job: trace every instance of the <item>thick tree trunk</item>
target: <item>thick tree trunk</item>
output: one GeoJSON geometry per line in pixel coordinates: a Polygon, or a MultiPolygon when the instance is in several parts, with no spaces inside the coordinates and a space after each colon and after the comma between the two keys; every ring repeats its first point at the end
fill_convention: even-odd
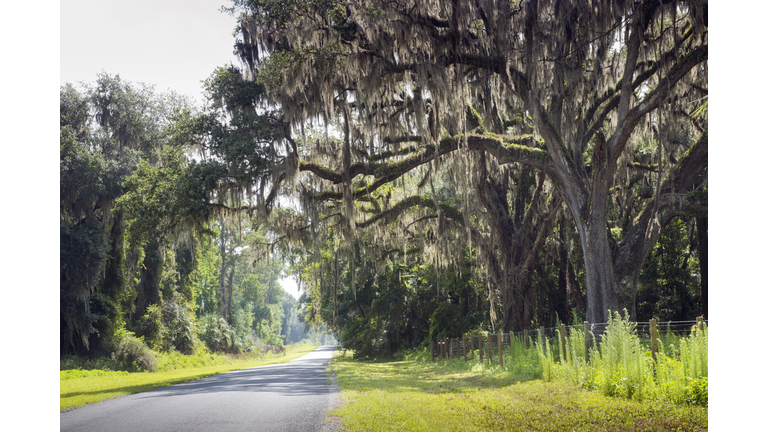
{"type": "Polygon", "coordinates": [[[527,271],[523,271],[518,267],[513,267],[511,265],[505,275],[500,278],[505,283],[499,284],[502,294],[503,332],[518,332],[526,329],[530,329],[533,318],[533,298],[532,279],[531,272],[527,271]]]}
{"type": "Polygon", "coordinates": [[[708,318],[708,240],[708,218],[704,217],[697,217],[696,221],[698,236],[699,254],[699,258],[701,281],[701,314],[706,318],[708,318]]]}
{"type": "Polygon", "coordinates": [[[604,222],[600,228],[584,227],[579,230],[581,238],[585,264],[587,291],[587,304],[586,319],[591,323],[605,323],[608,319],[608,311],[620,311],[626,308],[633,317],[633,309],[632,278],[623,274],[620,282],[613,265],[613,258],[607,232],[604,222]],[[620,288],[620,284],[624,287],[625,291],[620,288]]]}

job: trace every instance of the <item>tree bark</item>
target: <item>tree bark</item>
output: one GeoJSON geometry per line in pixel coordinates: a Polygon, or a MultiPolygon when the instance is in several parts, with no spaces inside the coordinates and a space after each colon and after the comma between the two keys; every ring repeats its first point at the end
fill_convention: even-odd
{"type": "Polygon", "coordinates": [[[233,278],[235,271],[235,267],[231,266],[227,284],[228,288],[227,306],[225,311],[226,317],[228,324],[232,324],[231,310],[231,306],[233,294],[233,278]]]}
{"type": "Polygon", "coordinates": [[[708,217],[697,217],[696,221],[698,237],[699,257],[701,284],[701,314],[706,318],[708,318],[708,240],[708,217]]]}

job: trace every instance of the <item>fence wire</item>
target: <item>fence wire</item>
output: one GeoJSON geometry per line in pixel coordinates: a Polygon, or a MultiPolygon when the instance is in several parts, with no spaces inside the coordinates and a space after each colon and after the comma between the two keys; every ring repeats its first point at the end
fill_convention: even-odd
{"type": "MultiPolygon", "coordinates": [[[[455,338],[439,339],[432,341],[432,352],[433,358],[456,358],[463,359],[474,351],[486,360],[495,358],[498,363],[499,349],[498,333],[489,333],[482,334],[468,334],[462,337],[455,338]]],[[[544,338],[548,339],[555,349],[559,352],[560,327],[547,327],[518,332],[502,333],[501,351],[503,357],[511,350],[513,338],[520,343],[526,344],[526,348],[533,348],[533,344],[540,342],[542,330],[544,338]],[[524,340],[527,335],[528,341],[524,340]]],[[[686,321],[656,322],[657,336],[664,343],[686,336],[690,335],[697,324],[696,319],[686,321]]],[[[632,322],[635,332],[643,345],[650,345],[651,339],[650,322],[632,322]]],[[[587,326],[593,346],[600,343],[603,334],[608,327],[609,323],[592,323],[587,326]]],[[[575,330],[584,332],[584,325],[565,326],[566,337],[575,330]]],[[[708,326],[708,319],[701,320],[708,326]]]]}

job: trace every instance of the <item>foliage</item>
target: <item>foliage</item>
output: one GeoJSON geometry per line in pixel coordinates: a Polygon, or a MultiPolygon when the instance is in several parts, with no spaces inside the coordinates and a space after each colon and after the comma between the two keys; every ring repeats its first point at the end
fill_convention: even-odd
{"type": "MultiPolygon", "coordinates": [[[[151,87],[129,83],[102,72],[93,86],[83,86],[79,89],[69,84],[60,88],[60,272],[61,336],[60,349],[62,354],[77,354],[104,355],[110,346],[122,342],[118,336],[127,315],[134,311],[137,299],[141,299],[145,287],[151,290],[150,285],[137,283],[138,279],[153,280],[152,274],[136,275],[133,270],[141,267],[145,252],[135,243],[132,249],[126,247],[124,213],[113,205],[124,192],[124,182],[136,169],[141,157],[154,162],[164,141],[163,128],[167,123],[169,111],[188,102],[174,94],[157,94],[151,87]]],[[[138,316],[144,314],[143,305],[138,316]]]]}
{"type": "Polygon", "coordinates": [[[224,318],[214,315],[207,315],[198,320],[198,336],[206,345],[211,351],[226,351],[232,346],[233,332],[231,328],[224,318]]]}
{"type": "Polygon", "coordinates": [[[437,429],[461,431],[476,430],[585,431],[600,430],[619,431],[640,429],[656,431],[679,430],[706,430],[708,425],[708,409],[702,407],[644,403],[637,401],[607,397],[600,392],[585,390],[571,383],[546,381],[522,377],[506,370],[468,369],[464,361],[450,361],[435,363],[413,360],[378,362],[352,360],[348,356],[334,358],[329,367],[340,387],[345,404],[330,414],[338,417],[344,429],[359,431],[376,430],[391,430],[428,431],[437,429]]]}
{"type": "Polygon", "coordinates": [[[643,266],[639,279],[637,317],[649,318],[653,317],[660,321],[677,321],[690,319],[690,312],[700,310],[700,276],[698,272],[698,258],[691,249],[693,230],[681,219],[677,219],[665,227],[643,266]]]}
{"type": "MultiPolygon", "coordinates": [[[[708,24],[701,2],[621,2],[594,8],[583,2],[551,3],[402,2],[374,1],[363,6],[353,1],[235,1],[231,12],[241,12],[238,53],[247,67],[243,75],[265,86],[251,92],[263,105],[279,109],[285,155],[275,161],[271,191],[253,194],[268,203],[279,194],[301,195],[300,223],[275,220],[278,241],[312,243],[313,249],[331,247],[332,254],[313,254],[314,263],[343,256],[348,267],[345,289],[357,290],[358,253],[367,256],[361,265],[381,271],[386,260],[400,259],[407,265],[408,250],[419,251],[438,274],[463,259],[454,246],[477,248],[478,265],[495,286],[486,285],[493,329],[499,302],[504,330],[523,331],[534,320],[551,323],[568,312],[568,285],[591,322],[605,322],[607,310],[633,306],[637,290],[637,274],[663,228],[681,213],[703,215],[707,204],[694,193],[706,183],[708,132],[698,109],[707,92],[708,24]],[[567,236],[553,230],[551,225],[565,210],[571,213],[567,236]],[[320,140],[306,131],[314,126],[327,130],[320,140]],[[447,178],[453,194],[437,193],[447,178]],[[575,232],[581,244],[569,244],[575,232]],[[301,133],[301,144],[290,136],[301,133]]],[[[323,303],[316,293],[313,319],[323,303]]],[[[232,100],[241,93],[229,90],[232,100]]],[[[331,271],[324,261],[321,272],[331,271]]]]}
{"type": "Polygon", "coordinates": [[[134,372],[145,371],[152,372],[156,371],[156,363],[155,356],[143,341],[132,335],[126,335],[120,341],[114,354],[114,358],[119,369],[134,372]]]}
{"type": "Polygon", "coordinates": [[[658,400],[681,404],[692,404],[707,407],[707,347],[708,333],[706,325],[680,341],[680,356],[669,355],[662,341],[655,363],[649,350],[642,346],[625,310],[624,318],[615,311],[598,347],[590,349],[590,363],[585,362],[583,332],[573,328],[568,336],[567,349],[567,361],[556,364],[550,360],[550,367],[554,369],[554,376],[588,388],[600,390],[606,395],[641,400],[658,400]]]}
{"type": "Polygon", "coordinates": [[[167,351],[172,351],[176,350],[184,354],[193,354],[196,344],[196,334],[194,316],[182,303],[182,298],[177,295],[172,298],[164,301],[162,308],[162,323],[165,330],[163,341],[163,348],[167,351]]]}

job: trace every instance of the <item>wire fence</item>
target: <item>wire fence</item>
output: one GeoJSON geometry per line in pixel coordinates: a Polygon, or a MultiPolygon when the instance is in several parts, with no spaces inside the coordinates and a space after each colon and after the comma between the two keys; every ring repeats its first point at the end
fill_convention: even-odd
{"type": "MultiPolygon", "coordinates": [[[[541,327],[535,330],[525,330],[520,332],[467,334],[461,337],[431,340],[430,346],[432,362],[436,359],[474,359],[477,354],[480,361],[487,361],[491,363],[505,364],[504,355],[512,358],[523,349],[532,349],[535,343],[549,343],[558,358],[565,355],[565,337],[580,331],[584,338],[584,352],[588,354],[589,350],[600,343],[610,323],[591,323],[585,322],[581,325],[575,325],[555,327],[541,327]]],[[[659,322],[652,320],[645,322],[631,322],[642,345],[651,350],[655,357],[659,342],[665,345],[673,344],[683,337],[688,336],[702,323],[708,325],[708,320],[700,317],[695,320],[659,322]]]]}

